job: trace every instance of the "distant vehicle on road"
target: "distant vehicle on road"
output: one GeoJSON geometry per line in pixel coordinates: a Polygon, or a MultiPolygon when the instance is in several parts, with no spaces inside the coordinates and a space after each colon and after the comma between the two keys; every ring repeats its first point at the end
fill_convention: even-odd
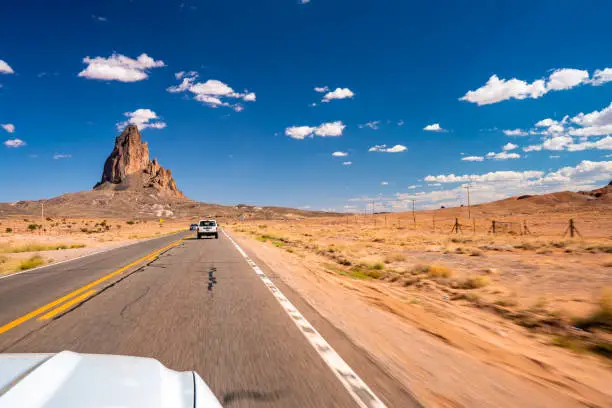
{"type": "Polygon", "coordinates": [[[198,224],[194,224],[196,223],[190,225],[190,230],[193,231],[197,230],[198,226],[198,224]]]}
{"type": "Polygon", "coordinates": [[[5,407],[77,408],[84,407],[114,407],[137,408],[141,407],[180,408],[221,408],[222,406],[202,379],[195,371],[179,372],[167,368],[155,359],[129,356],[82,354],[66,351],[55,354],[0,354],[0,406],[5,407]],[[44,384],[44,394],[41,394],[41,384],[44,384]]]}
{"type": "Polygon", "coordinates": [[[218,234],[219,226],[215,220],[200,220],[197,229],[197,240],[204,236],[214,236],[217,240],[219,236],[218,234]]]}

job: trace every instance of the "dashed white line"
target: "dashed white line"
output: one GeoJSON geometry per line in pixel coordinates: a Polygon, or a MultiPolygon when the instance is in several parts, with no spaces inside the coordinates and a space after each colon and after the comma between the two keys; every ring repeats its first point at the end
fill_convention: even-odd
{"type": "Polygon", "coordinates": [[[263,271],[229,235],[223,230],[225,235],[245,259],[259,277],[272,293],[282,307],[316,351],[347,390],[359,407],[366,408],[385,408],[384,404],[373,392],[368,386],[339,355],[304,317],[267,276],[263,271]]]}

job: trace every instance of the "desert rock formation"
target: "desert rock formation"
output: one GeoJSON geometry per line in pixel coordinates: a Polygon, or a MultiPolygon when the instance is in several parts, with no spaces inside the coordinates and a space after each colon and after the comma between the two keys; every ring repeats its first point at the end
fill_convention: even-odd
{"type": "Polygon", "coordinates": [[[93,189],[132,190],[153,189],[157,195],[174,198],[184,198],[183,193],[178,188],[170,170],[162,167],[155,158],[152,162],[149,158],[148,144],[143,141],[136,125],[128,125],[122,133],[116,138],[114,148],[104,165],[101,181],[95,185],[93,189]]]}

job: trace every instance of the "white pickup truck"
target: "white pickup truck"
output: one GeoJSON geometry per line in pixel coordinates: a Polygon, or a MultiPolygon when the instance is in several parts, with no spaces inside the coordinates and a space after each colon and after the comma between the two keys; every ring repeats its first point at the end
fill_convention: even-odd
{"type": "Polygon", "coordinates": [[[197,229],[196,228],[197,240],[204,236],[214,236],[216,240],[219,236],[219,227],[216,221],[208,219],[210,220],[200,220],[197,229]]]}

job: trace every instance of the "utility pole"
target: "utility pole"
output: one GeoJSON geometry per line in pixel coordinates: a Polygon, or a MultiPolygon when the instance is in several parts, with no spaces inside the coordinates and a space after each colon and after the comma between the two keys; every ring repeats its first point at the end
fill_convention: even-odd
{"type": "Polygon", "coordinates": [[[468,218],[471,218],[470,205],[470,190],[471,184],[467,184],[465,187],[467,191],[467,195],[468,213],[468,218]]]}
{"type": "Polygon", "coordinates": [[[43,229],[42,233],[44,234],[45,227],[44,218],[44,201],[41,201],[41,225],[43,226],[42,230],[43,229]]]}
{"type": "Polygon", "coordinates": [[[415,207],[415,202],[416,200],[414,199],[410,200],[412,201],[412,209],[413,221],[416,227],[415,207]]]}

